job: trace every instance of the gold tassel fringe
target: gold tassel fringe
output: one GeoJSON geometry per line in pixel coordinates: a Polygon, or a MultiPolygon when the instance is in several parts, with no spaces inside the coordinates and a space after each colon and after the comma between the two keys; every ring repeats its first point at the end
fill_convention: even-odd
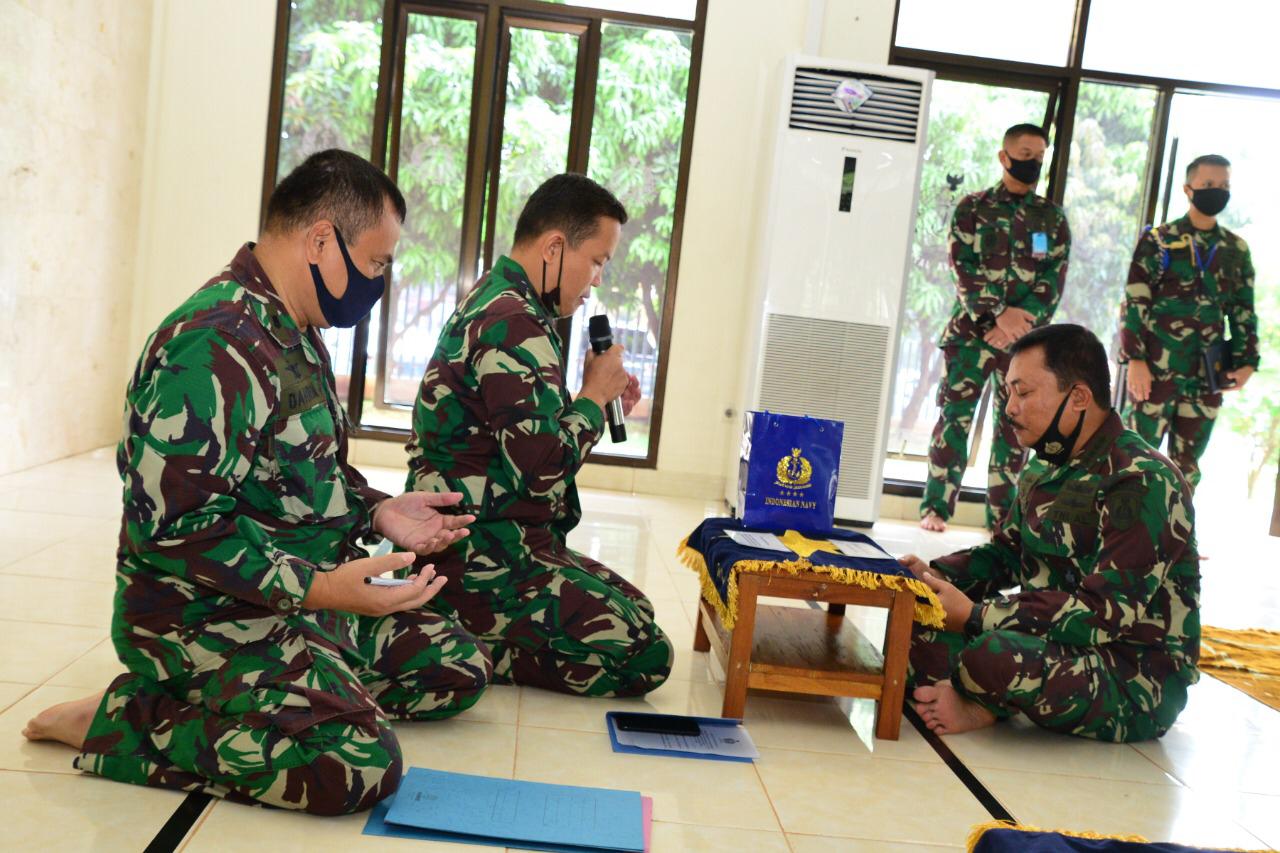
{"type": "Polygon", "coordinates": [[[784,562],[748,560],[739,561],[734,564],[728,583],[728,602],[723,601],[712,580],[703,556],[688,545],[687,537],[678,547],[677,553],[682,562],[698,574],[703,598],[712,604],[726,630],[732,630],[736,621],[738,602],[737,573],[741,571],[756,572],[784,571],[790,574],[809,572],[825,575],[840,583],[859,586],[868,589],[891,589],[897,591],[909,591],[915,595],[914,620],[926,626],[939,629],[944,627],[945,613],[935,593],[920,580],[896,575],[885,575],[867,571],[827,565],[816,565],[803,558],[784,562]]]}
{"type": "MultiPolygon", "coordinates": [[[[991,821],[973,826],[968,836],[966,849],[969,853],[973,853],[981,837],[986,831],[994,829],[1005,829],[1026,832],[1050,832],[1069,837],[1093,840],[1113,840],[1147,844],[1152,842],[1140,835],[1108,835],[1085,831],[1063,830],[1048,830],[1025,824],[1016,824],[1003,821],[991,821]]],[[[1220,853],[1264,853],[1260,850],[1248,850],[1241,848],[1216,848],[1209,848],[1220,853]]]]}

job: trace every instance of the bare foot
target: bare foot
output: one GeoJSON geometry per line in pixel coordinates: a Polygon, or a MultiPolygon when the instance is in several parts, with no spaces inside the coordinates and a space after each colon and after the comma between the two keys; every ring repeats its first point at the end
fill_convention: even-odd
{"type": "Polygon", "coordinates": [[[949,683],[941,682],[934,685],[917,687],[913,693],[916,711],[925,722],[928,728],[938,734],[955,734],[991,726],[996,722],[996,717],[984,707],[962,697],[949,683]]]}
{"type": "Polygon", "coordinates": [[[102,700],[105,690],[93,695],[77,700],[58,704],[44,710],[31,719],[21,734],[31,741],[46,740],[58,741],[78,749],[82,748],[93,718],[102,700]]]}
{"type": "Polygon", "coordinates": [[[934,512],[928,512],[920,519],[920,527],[925,530],[935,532],[945,532],[947,528],[947,522],[934,512]]]}

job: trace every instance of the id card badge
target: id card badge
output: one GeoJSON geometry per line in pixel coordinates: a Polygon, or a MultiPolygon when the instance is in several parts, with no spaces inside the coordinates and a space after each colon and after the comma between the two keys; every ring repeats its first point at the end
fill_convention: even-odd
{"type": "Polygon", "coordinates": [[[1048,240],[1047,233],[1038,231],[1031,234],[1031,239],[1032,257],[1039,259],[1046,257],[1048,253],[1048,240]]]}

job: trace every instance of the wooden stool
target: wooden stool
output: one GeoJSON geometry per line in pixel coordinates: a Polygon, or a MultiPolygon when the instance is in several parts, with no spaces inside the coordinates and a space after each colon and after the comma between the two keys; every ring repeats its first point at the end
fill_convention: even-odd
{"type": "Polygon", "coordinates": [[[738,614],[733,632],[726,631],[711,605],[700,597],[694,650],[707,652],[713,645],[727,675],[722,717],[742,718],[748,688],[832,696],[863,697],[878,700],[876,738],[895,740],[899,737],[915,599],[911,591],[875,590],[836,582],[818,573],[793,574],[781,572],[739,572],[738,577],[738,614]],[[844,615],[846,605],[882,607],[889,610],[883,655],[844,615]],[[827,602],[828,612],[791,606],[757,606],[759,596],[827,602]]]}

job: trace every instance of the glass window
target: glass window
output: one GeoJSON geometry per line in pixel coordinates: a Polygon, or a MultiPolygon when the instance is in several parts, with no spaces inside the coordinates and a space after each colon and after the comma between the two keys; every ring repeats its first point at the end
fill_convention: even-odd
{"type": "Polygon", "coordinates": [[[1197,525],[1205,542],[1204,551],[1217,559],[1255,560],[1256,554],[1238,552],[1240,547],[1255,547],[1259,539],[1232,537],[1236,531],[1265,531],[1270,517],[1276,460],[1280,455],[1280,333],[1280,253],[1271,248],[1274,234],[1280,231],[1280,171],[1275,168],[1274,141],[1280,134],[1280,103],[1276,100],[1176,93],[1171,104],[1168,139],[1171,198],[1162,198],[1158,213],[1171,220],[1186,214],[1188,204],[1182,188],[1187,164],[1200,154],[1219,153],[1231,161],[1231,199],[1218,221],[1248,241],[1255,270],[1255,312],[1258,317],[1262,368],[1242,391],[1225,393],[1214,434],[1201,464],[1203,478],[1196,492],[1197,525]]]}
{"type": "MultiPolygon", "coordinates": [[[[276,174],[277,183],[312,153],[335,147],[367,155],[372,149],[373,118],[378,85],[382,32],[382,0],[293,0],[290,9],[282,115],[276,174]]],[[[353,329],[324,329],[321,334],[329,350],[341,400],[346,401],[354,348],[353,329]]]]}
{"type": "Polygon", "coordinates": [[[1219,0],[1210,7],[1199,0],[1164,0],[1157,6],[1129,0],[1091,0],[1083,63],[1086,69],[1186,80],[1280,88],[1280,65],[1275,60],[1275,32],[1280,26],[1280,6],[1255,0],[1219,0]]]}
{"type": "Polygon", "coordinates": [[[627,442],[617,445],[604,441],[592,453],[643,457],[647,456],[659,359],[661,321],[672,236],[691,53],[692,33],[605,23],[602,30],[602,45],[588,172],[617,195],[630,214],[617,253],[605,269],[603,286],[594,290],[589,304],[574,315],[569,357],[570,388],[580,387],[582,359],[588,345],[583,329],[587,317],[602,312],[609,316],[615,340],[626,348],[625,368],[640,379],[642,398],[627,420],[627,442]]]}
{"type": "Polygon", "coordinates": [[[283,178],[313,152],[335,147],[370,153],[380,60],[382,31],[380,0],[297,0],[291,3],[277,178],[283,178]]]}
{"type": "Polygon", "coordinates": [[[1069,48],[1075,13],[1075,0],[1040,0],[1033,4],[1012,4],[1004,0],[900,0],[895,44],[900,47],[1065,67],[1069,60],[1069,48]]]}
{"type": "MultiPolygon", "coordinates": [[[[379,80],[392,75],[385,167],[404,193],[409,210],[386,295],[369,318],[366,330],[324,330],[344,401],[349,401],[352,378],[362,379],[359,426],[402,431],[410,426],[411,408],[441,330],[467,286],[501,254],[509,253],[519,212],[533,190],[550,176],[583,167],[623,198],[632,222],[606,274],[606,284],[588,310],[609,313],[617,339],[628,348],[627,369],[640,378],[644,398],[629,419],[629,442],[595,451],[654,462],[650,433],[660,415],[658,384],[661,330],[666,298],[694,35],[698,0],[588,0],[522,11],[503,8],[500,3],[427,5],[379,0],[298,0],[290,3],[277,168],[283,175],[316,149],[339,147],[367,155],[385,142],[373,137],[379,80]],[[383,51],[381,13],[389,6],[396,10],[396,50],[383,51]],[[664,26],[646,26],[609,19],[622,13],[671,18],[664,26]],[[496,75],[497,98],[473,98],[477,76],[496,75]],[[594,83],[595,104],[584,100],[578,83],[594,83]],[[596,69],[595,81],[579,81],[581,68],[596,69]],[[490,15],[499,15],[502,27],[486,27],[490,15]],[[381,66],[388,56],[401,64],[392,70],[381,66]],[[598,25],[600,41],[583,37],[598,25]],[[351,366],[361,363],[364,374],[351,377],[351,366]]],[[[568,326],[571,388],[580,385],[583,314],[568,326]]]]}
{"type": "MultiPolygon", "coordinates": [[[[929,120],[929,142],[924,157],[911,265],[909,269],[898,368],[888,447],[890,457],[885,476],[923,481],[925,474],[924,462],[932,430],[939,413],[934,400],[943,369],[942,355],[936,344],[957,295],[948,253],[948,236],[954,207],[966,194],[997,184],[1001,174],[998,156],[1005,128],[1020,122],[1042,123],[1048,104],[1049,93],[941,80],[934,83],[929,120]]],[[[974,469],[985,472],[986,457],[980,459],[974,469]]]]}
{"type": "Polygon", "coordinates": [[[697,0],[550,0],[550,2],[563,3],[570,6],[580,6],[598,9],[659,17],[677,18],[692,21],[696,16],[697,0]]]}
{"type": "MultiPolygon", "coordinates": [[[[509,252],[518,216],[530,194],[548,178],[565,171],[567,167],[579,41],[578,34],[513,26],[511,30],[505,104],[502,119],[502,142],[496,212],[493,229],[493,258],[509,252]]],[[[533,277],[538,271],[526,271],[533,277]]]]}
{"type": "Polygon", "coordinates": [[[1146,170],[1153,116],[1158,94],[1150,89],[1083,81],[1080,87],[1069,160],[1064,204],[1073,236],[1066,283],[1055,321],[1078,323],[1094,330],[1114,355],[1118,313],[1131,256],[1142,226],[1146,170]]]}
{"type": "MultiPolygon", "coordinates": [[[[375,313],[387,325],[382,382],[366,379],[364,421],[369,425],[409,428],[411,408],[440,331],[456,304],[473,84],[478,24],[474,21],[414,13],[407,18],[402,102],[398,119],[399,142],[393,176],[406,199],[409,212],[396,253],[391,288],[375,313]]],[[[370,342],[379,342],[380,326],[370,327],[370,342]]]]}

